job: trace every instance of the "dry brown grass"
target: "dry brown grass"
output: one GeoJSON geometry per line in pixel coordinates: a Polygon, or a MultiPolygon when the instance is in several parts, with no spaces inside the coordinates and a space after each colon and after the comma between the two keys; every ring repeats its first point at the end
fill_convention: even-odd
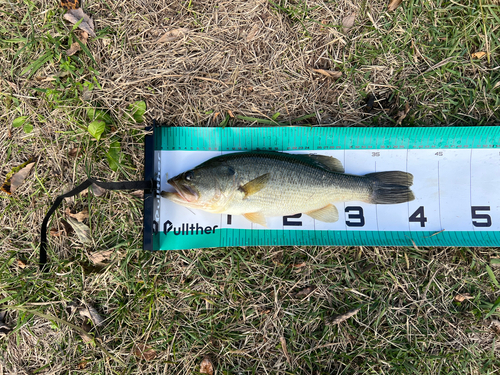
{"type": "Polygon", "coordinates": [[[204,356],[211,352],[219,372],[237,374],[428,373],[478,373],[498,370],[496,332],[482,319],[499,293],[484,269],[497,249],[437,249],[300,247],[196,250],[151,254],[141,251],[141,201],[125,193],[110,193],[101,199],[81,198],[64,204],[78,209],[89,207],[94,244],[82,246],[75,237],[51,239],[51,256],[56,274],[41,275],[36,268],[38,232],[49,202],[65,188],[91,176],[109,180],[143,178],[142,124],[131,125],[121,118],[128,104],[143,98],[148,104],[147,118],[178,126],[211,126],[220,124],[226,113],[267,119],[280,111],[279,120],[285,122],[307,114],[317,114],[312,123],[349,126],[394,125],[396,112],[408,101],[412,107],[403,125],[443,125],[495,123],[499,117],[498,26],[494,9],[467,2],[406,1],[395,13],[386,13],[386,1],[275,1],[281,9],[266,1],[130,1],[113,2],[89,1],[83,7],[95,16],[97,36],[88,43],[96,65],[82,51],[72,58],[73,73],[58,80],[46,80],[62,72],[70,29],[54,1],[0,3],[4,25],[0,22],[0,121],[5,124],[0,130],[1,176],[33,154],[39,158],[34,171],[15,196],[0,199],[0,299],[2,303],[48,314],[81,326],[83,321],[65,310],[72,300],[93,304],[107,320],[97,334],[103,345],[126,365],[107,357],[102,350],[85,343],[71,327],[10,309],[6,321],[15,331],[0,340],[0,374],[122,373],[133,374],[192,374],[204,356]],[[85,109],[98,106],[111,111],[116,123],[99,143],[86,134],[85,109]],[[104,156],[112,139],[119,139],[128,158],[126,172],[111,172],[104,156]],[[122,256],[100,273],[88,268],[88,252],[110,248],[122,256]],[[147,343],[159,353],[154,361],[137,360],[132,353],[135,343],[147,343]],[[51,48],[56,55],[31,76],[20,72],[51,48]],[[14,118],[27,114],[36,129],[30,134],[10,127],[14,118]],[[328,318],[362,306],[359,313],[337,326],[327,324],[328,318]],[[181,28],[190,29],[182,38],[162,44],[156,42],[164,33],[181,28]],[[335,81],[311,69],[342,70],[343,76],[335,81]],[[355,25],[344,35],[342,19],[356,11],[355,25]],[[310,284],[317,287],[308,297],[296,298],[294,293],[310,284]],[[376,97],[374,109],[367,113],[363,100],[369,92],[376,97]],[[469,293],[475,298],[458,305],[452,302],[457,293],[469,293]],[[470,54],[489,48],[490,59],[471,60],[470,54]],[[77,85],[93,81],[94,76],[102,87],[87,91],[77,85]],[[79,158],[70,158],[67,151],[77,145],[84,150],[79,158]],[[33,89],[59,89],[63,94],[46,95],[33,89]],[[20,257],[29,265],[23,269],[15,264],[20,257]],[[289,265],[303,262],[308,265],[297,270],[289,265]],[[85,369],[77,370],[83,360],[90,361],[85,369]],[[60,47],[46,35],[62,40],[60,47]]]}

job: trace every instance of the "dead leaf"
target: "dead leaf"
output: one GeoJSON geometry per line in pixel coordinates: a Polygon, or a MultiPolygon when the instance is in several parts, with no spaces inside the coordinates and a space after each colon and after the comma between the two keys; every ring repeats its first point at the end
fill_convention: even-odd
{"type": "Polygon", "coordinates": [[[25,179],[29,174],[31,169],[35,163],[30,160],[20,165],[13,168],[6,176],[5,182],[3,184],[0,188],[0,190],[5,192],[10,195],[15,192],[16,189],[23,183],[25,179]]]}
{"type": "Polygon", "coordinates": [[[306,287],[295,293],[295,295],[294,295],[296,298],[308,296],[310,294],[316,289],[316,286],[313,285],[311,286],[306,287]]]}
{"type": "Polygon", "coordinates": [[[343,33],[345,34],[353,27],[357,13],[355,11],[348,16],[345,17],[342,22],[343,29],[343,33]]]}
{"type": "Polygon", "coordinates": [[[291,364],[291,361],[288,353],[287,348],[285,337],[281,336],[280,339],[281,346],[284,354],[286,358],[288,363],[291,364]]]}
{"type": "Polygon", "coordinates": [[[388,11],[393,11],[397,9],[399,7],[403,0],[391,0],[388,6],[388,11]]]}
{"type": "Polygon", "coordinates": [[[333,71],[321,69],[312,69],[314,72],[319,73],[326,76],[327,77],[336,79],[341,77],[342,76],[342,72],[337,71],[333,71]]]}
{"type": "Polygon", "coordinates": [[[485,55],[486,57],[486,52],[482,51],[478,52],[476,52],[471,55],[472,58],[475,59],[480,59],[484,57],[485,55]]]}
{"type": "Polygon", "coordinates": [[[114,252],[114,250],[102,250],[104,251],[93,252],[89,254],[89,258],[93,264],[97,265],[103,265],[109,262],[114,252]]]}
{"type": "Polygon", "coordinates": [[[89,361],[88,360],[84,360],[80,362],[77,367],[81,370],[86,368],[89,361]]]}
{"type": "Polygon", "coordinates": [[[493,319],[490,323],[490,327],[496,334],[500,334],[500,321],[493,319]]]}
{"type": "Polygon", "coordinates": [[[232,119],[233,118],[235,117],[232,111],[230,110],[228,110],[228,113],[232,119]]]}
{"type": "Polygon", "coordinates": [[[80,1],[78,0],[60,0],[60,6],[66,9],[77,9],[80,5],[80,1]]]}
{"type": "Polygon", "coordinates": [[[23,269],[27,267],[27,265],[23,260],[19,259],[17,259],[17,264],[19,268],[23,269]]]}
{"type": "MultiPolygon", "coordinates": [[[[59,195],[63,195],[69,192],[74,189],[74,185],[69,183],[67,183],[63,185],[61,194],[59,195]]],[[[75,202],[75,197],[73,196],[68,196],[70,197],[65,197],[64,199],[67,203],[71,203],[71,204],[75,202]]],[[[82,194],[83,196],[83,191],[82,194]]]]}
{"type": "Polygon", "coordinates": [[[297,268],[301,268],[306,266],[307,265],[306,262],[301,262],[303,263],[294,264],[290,267],[297,268]]]}
{"type": "Polygon", "coordinates": [[[99,197],[105,194],[106,190],[107,189],[102,188],[95,184],[92,184],[89,188],[89,189],[93,194],[94,196],[99,197]]]}
{"type": "Polygon", "coordinates": [[[406,117],[410,110],[410,106],[408,102],[405,105],[405,106],[404,110],[400,111],[399,110],[396,117],[397,123],[397,125],[401,125],[402,122],[406,117]]]}
{"type": "Polygon", "coordinates": [[[68,216],[77,220],[80,222],[82,222],[89,217],[89,213],[87,208],[86,208],[82,211],[75,214],[71,213],[71,210],[68,208],[66,208],[66,211],[65,211],[68,216]]]}
{"type": "Polygon", "coordinates": [[[200,364],[200,373],[202,374],[206,374],[213,375],[214,373],[214,368],[213,364],[208,356],[207,357],[206,355],[200,364]]]}
{"type": "Polygon", "coordinates": [[[475,298],[468,293],[464,293],[462,294],[458,294],[454,297],[454,301],[462,303],[460,302],[471,299],[475,298]]]}
{"type": "Polygon", "coordinates": [[[164,43],[173,41],[183,36],[189,32],[190,30],[187,28],[179,28],[170,31],[166,33],[159,39],[158,39],[156,43],[164,43]]]}
{"type": "Polygon", "coordinates": [[[327,320],[331,324],[339,324],[344,321],[353,316],[359,312],[361,308],[357,308],[349,311],[343,314],[337,315],[327,320]]]}
{"type": "MultiPolygon", "coordinates": [[[[66,51],[66,55],[68,56],[72,56],[73,55],[77,52],[81,50],[81,47],[79,43],[75,41],[76,42],[73,42],[70,48],[66,51]]],[[[76,34],[78,39],[86,46],[89,34],[85,31],[82,30],[82,31],[78,33],[74,33],[76,34]]]]}
{"type": "Polygon", "coordinates": [[[251,29],[247,35],[246,40],[246,42],[249,42],[253,40],[256,36],[260,28],[258,24],[255,24],[251,29]]]}
{"type": "Polygon", "coordinates": [[[140,343],[139,343],[134,346],[133,352],[136,357],[143,360],[150,361],[156,358],[157,354],[155,350],[151,347],[147,345],[140,343]]]}
{"type": "Polygon", "coordinates": [[[95,37],[96,35],[94,31],[94,26],[92,18],[85,14],[82,8],[78,8],[76,9],[71,9],[64,15],[64,19],[74,24],[78,23],[82,18],[83,20],[78,27],[82,30],[87,32],[90,36],[95,37]]]}
{"type": "Polygon", "coordinates": [[[99,327],[103,325],[104,319],[97,311],[96,309],[91,306],[85,306],[87,307],[82,307],[78,309],[80,316],[88,318],[92,321],[95,326],[99,327]]]}
{"type": "Polygon", "coordinates": [[[78,147],[74,147],[76,148],[73,148],[68,151],[68,155],[71,157],[76,157],[80,152],[80,148],[78,147]]]}
{"type": "Polygon", "coordinates": [[[17,85],[15,83],[5,80],[10,87],[15,91],[19,90],[18,89],[17,85]]]}
{"type": "Polygon", "coordinates": [[[144,196],[144,191],[142,190],[136,190],[130,193],[130,194],[135,197],[140,198],[142,199],[144,196]]]}
{"type": "Polygon", "coordinates": [[[86,225],[70,217],[67,220],[68,222],[74,230],[81,243],[87,243],[91,242],[90,232],[90,228],[86,225]]]}

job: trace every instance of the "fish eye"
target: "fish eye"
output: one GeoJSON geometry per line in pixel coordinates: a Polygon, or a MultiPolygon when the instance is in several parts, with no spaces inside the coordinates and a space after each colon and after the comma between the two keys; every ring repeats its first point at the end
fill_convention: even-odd
{"type": "Polygon", "coordinates": [[[184,180],[191,181],[194,176],[194,175],[193,171],[188,171],[184,173],[184,177],[186,179],[184,180]]]}

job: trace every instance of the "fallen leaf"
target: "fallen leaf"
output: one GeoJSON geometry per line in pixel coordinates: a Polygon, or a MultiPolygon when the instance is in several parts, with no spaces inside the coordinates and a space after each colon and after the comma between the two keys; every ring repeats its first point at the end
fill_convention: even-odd
{"type": "Polygon", "coordinates": [[[496,334],[500,334],[500,321],[493,319],[490,323],[490,327],[496,334]]]}
{"type": "Polygon", "coordinates": [[[337,71],[333,71],[321,69],[312,69],[314,72],[319,73],[326,76],[327,77],[336,79],[341,77],[342,76],[342,72],[337,71]]]}
{"type": "Polygon", "coordinates": [[[331,324],[339,324],[344,321],[353,316],[359,312],[361,308],[357,308],[349,311],[344,314],[337,315],[327,320],[331,324]]]}
{"type": "Polygon", "coordinates": [[[86,368],[89,361],[88,360],[84,360],[80,362],[77,367],[81,370],[86,368]]]}
{"type": "Polygon", "coordinates": [[[301,268],[306,266],[306,262],[301,262],[303,263],[294,264],[290,267],[297,268],[301,268]]]}
{"type": "MultiPolygon", "coordinates": [[[[92,327],[87,321],[86,319],[82,324],[82,329],[86,332],[88,333],[89,332],[92,330],[92,327]]],[[[84,340],[85,342],[85,339],[84,340]]]]}
{"type": "Polygon", "coordinates": [[[80,7],[80,3],[79,0],[60,0],[60,3],[61,7],[62,7],[69,10],[72,9],[76,9],[80,7]]]}
{"type": "Polygon", "coordinates": [[[74,230],[77,236],[82,243],[87,243],[91,242],[90,232],[90,228],[86,225],[70,217],[67,221],[71,226],[74,230]]]}
{"type": "Polygon", "coordinates": [[[213,121],[214,120],[218,117],[218,116],[220,113],[221,112],[218,112],[214,113],[213,121]]]}
{"type": "Polygon", "coordinates": [[[164,43],[173,41],[183,36],[189,32],[190,30],[187,28],[179,28],[170,31],[166,33],[159,39],[158,39],[156,43],[164,43]]]}
{"type": "Polygon", "coordinates": [[[155,350],[151,347],[147,345],[140,343],[139,343],[134,346],[133,352],[136,357],[147,361],[153,360],[156,356],[157,354],[155,350]]]}
{"type": "Polygon", "coordinates": [[[96,309],[91,306],[85,306],[87,307],[82,307],[78,309],[80,316],[88,318],[92,321],[95,326],[99,327],[103,325],[104,319],[98,312],[96,309]]]}
{"type": "Polygon", "coordinates": [[[206,355],[200,364],[200,373],[202,374],[206,374],[213,375],[214,373],[214,368],[213,364],[208,356],[207,357],[206,355]]]}
{"type": "Polygon", "coordinates": [[[258,24],[255,24],[251,29],[247,35],[246,40],[246,42],[249,42],[254,39],[258,32],[260,27],[259,26],[258,24]]]}
{"type": "Polygon", "coordinates": [[[286,358],[288,363],[291,364],[291,361],[288,353],[287,348],[285,337],[281,336],[280,339],[281,346],[284,354],[286,358]]]}
{"type": "Polygon", "coordinates": [[[343,32],[344,34],[348,32],[350,28],[352,28],[354,24],[357,13],[355,11],[348,16],[345,17],[342,22],[343,30],[343,32]]]}
{"type": "Polygon", "coordinates": [[[62,231],[58,230],[58,229],[54,227],[52,228],[51,228],[49,232],[50,236],[54,237],[58,237],[61,236],[62,231]]]}
{"type": "Polygon", "coordinates": [[[308,296],[310,294],[316,289],[316,286],[313,285],[311,286],[306,287],[295,293],[295,295],[294,295],[296,298],[308,296]]]}
{"type": "Polygon", "coordinates": [[[404,0],[391,0],[388,6],[388,11],[393,11],[397,9],[402,2],[404,0]]]}
{"type": "Polygon", "coordinates": [[[74,147],[76,148],[73,148],[68,151],[68,155],[71,157],[76,157],[80,152],[80,148],[78,147],[74,147]]]}
{"type": "MultiPolygon", "coordinates": [[[[69,192],[74,189],[74,185],[70,183],[67,183],[62,186],[62,191],[59,195],[63,195],[69,192]]],[[[70,197],[65,197],[64,199],[66,202],[71,204],[75,202],[75,196],[68,196],[70,197]]],[[[82,194],[83,196],[83,191],[82,194]]]]}
{"type": "Polygon", "coordinates": [[[19,268],[23,269],[27,267],[27,265],[23,260],[19,259],[17,259],[17,264],[19,268]]]}
{"type": "MultiPolygon", "coordinates": [[[[81,47],[79,43],[75,41],[66,52],[67,57],[68,56],[72,56],[77,52],[81,50],[81,47]]],[[[78,33],[74,33],[76,34],[78,39],[86,46],[89,34],[85,31],[82,30],[82,31],[78,33]]]]}
{"type": "Polygon", "coordinates": [[[458,294],[454,297],[454,301],[458,302],[462,302],[466,300],[473,299],[474,297],[467,293],[463,293],[465,294],[458,294]]]}
{"type": "Polygon", "coordinates": [[[232,119],[233,118],[235,117],[232,111],[230,110],[228,110],[228,113],[232,119]]]}
{"type": "Polygon", "coordinates": [[[12,171],[7,174],[6,179],[4,183],[0,189],[10,195],[10,194],[14,193],[17,188],[21,185],[29,174],[31,170],[35,163],[33,162],[26,162],[17,167],[13,168],[12,171]]]}
{"type": "Polygon", "coordinates": [[[93,252],[89,254],[89,258],[91,262],[97,265],[100,264],[104,264],[108,262],[112,258],[110,257],[114,254],[114,250],[102,250],[104,251],[93,252]]]}
{"type": "Polygon", "coordinates": [[[78,27],[82,30],[86,31],[90,36],[95,37],[96,35],[94,31],[94,26],[92,18],[85,14],[82,8],[75,9],[71,9],[62,17],[73,24],[78,23],[82,18],[83,20],[78,27]]]}
{"type": "Polygon", "coordinates": [[[142,190],[136,190],[130,193],[130,194],[135,197],[139,198],[143,198],[144,196],[144,191],[142,190]]]}
{"type": "Polygon", "coordinates": [[[365,100],[366,104],[365,110],[367,111],[365,112],[370,112],[373,108],[375,101],[375,96],[371,93],[369,93],[366,98],[365,100]]]}
{"type": "Polygon", "coordinates": [[[15,83],[8,81],[6,81],[9,86],[15,91],[19,90],[18,89],[17,85],[15,83]]]}
{"type": "Polygon", "coordinates": [[[404,110],[400,111],[399,110],[396,117],[397,123],[397,125],[401,125],[402,122],[406,117],[410,110],[410,106],[408,102],[405,105],[405,106],[404,110]]]}
{"type": "Polygon", "coordinates": [[[105,194],[106,190],[107,189],[102,188],[95,184],[92,184],[89,188],[89,189],[93,194],[94,196],[99,197],[105,194]]]}
{"type": "Polygon", "coordinates": [[[68,208],[66,208],[66,214],[72,218],[73,218],[81,222],[89,217],[89,214],[88,209],[85,208],[84,210],[75,214],[71,213],[71,210],[68,208]]]}
{"type": "Polygon", "coordinates": [[[60,222],[63,226],[63,229],[59,229],[56,227],[51,228],[49,234],[54,237],[59,237],[63,234],[65,233],[66,235],[70,234],[74,231],[70,224],[65,220],[63,219],[62,218],[60,222]]]}
{"type": "Polygon", "coordinates": [[[486,52],[482,51],[478,52],[476,52],[471,55],[472,58],[475,59],[480,59],[484,57],[485,55],[486,57],[486,52]]]}

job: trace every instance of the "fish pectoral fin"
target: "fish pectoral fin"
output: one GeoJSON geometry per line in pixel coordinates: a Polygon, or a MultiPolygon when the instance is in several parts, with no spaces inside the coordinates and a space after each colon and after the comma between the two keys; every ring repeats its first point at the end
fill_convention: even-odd
{"type": "Polygon", "coordinates": [[[240,187],[240,191],[241,189],[245,194],[244,198],[243,199],[247,198],[247,197],[256,193],[265,187],[270,178],[270,173],[266,173],[266,174],[260,176],[250,181],[244,185],[240,187]]]}
{"type": "Polygon", "coordinates": [[[330,204],[328,204],[328,205],[320,209],[307,212],[305,212],[305,214],[317,220],[324,222],[334,222],[338,221],[339,217],[339,214],[337,209],[334,205],[330,204]]]}
{"type": "Polygon", "coordinates": [[[259,212],[254,212],[252,213],[247,213],[243,214],[244,217],[250,221],[261,225],[265,227],[267,227],[266,220],[263,214],[259,212]]]}
{"type": "Polygon", "coordinates": [[[318,163],[320,164],[327,169],[333,172],[342,173],[346,172],[340,160],[330,156],[310,154],[308,156],[318,163]]]}

